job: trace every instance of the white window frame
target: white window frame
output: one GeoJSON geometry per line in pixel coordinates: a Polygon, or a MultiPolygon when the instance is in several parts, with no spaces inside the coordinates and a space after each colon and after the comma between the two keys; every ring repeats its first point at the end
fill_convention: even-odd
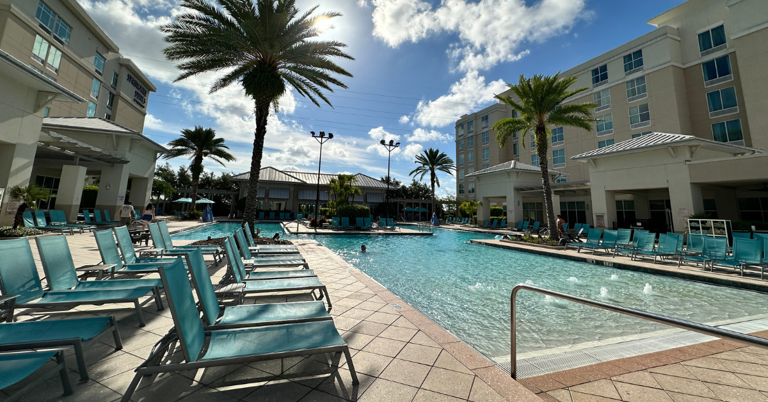
{"type": "Polygon", "coordinates": [[[745,145],[744,138],[744,129],[742,124],[741,119],[732,119],[730,120],[712,123],[711,127],[713,139],[714,141],[721,142],[715,138],[714,133],[714,126],[716,125],[723,124],[725,128],[726,132],[726,136],[728,137],[728,141],[723,143],[738,145],[745,145]],[[738,140],[731,140],[728,131],[728,123],[733,121],[738,121],[740,127],[742,138],[738,140]]]}
{"type": "Polygon", "coordinates": [[[89,101],[88,102],[88,103],[86,115],[88,117],[95,117],[96,110],[97,106],[96,103],[89,101]]]}
{"type": "Polygon", "coordinates": [[[643,76],[631,79],[625,83],[626,90],[627,96],[627,103],[632,103],[636,101],[644,99],[648,97],[647,82],[647,77],[643,76]],[[638,88],[643,87],[643,93],[639,93],[638,88]],[[636,95],[631,95],[629,92],[634,90],[636,95]],[[638,84],[639,80],[643,80],[643,84],[638,84]]]}
{"type": "Polygon", "coordinates": [[[599,141],[598,142],[598,149],[599,149],[615,144],[615,140],[611,138],[612,139],[607,139],[599,141]]]}
{"type": "Polygon", "coordinates": [[[644,60],[643,56],[642,49],[640,49],[627,54],[622,59],[624,67],[625,77],[633,74],[644,70],[644,60]],[[625,62],[626,57],[630,57],[629,63],[625,62]],[[631,68],[627,70],[627,64],[631,64],[631,68]],[[634,58],[639,51],[640,55],[638,58],[634,58]],[[636,66],[638,60],[640,61],[640,65],[636,66]]]}
{"type": "Polygon", "coordinates": [[[464,135],[464,124],[460,124],[457,128],[457,136],[461,137],[462,136],[464,135]]]}
{"type": "Polygon", "coordinates": [[[60,16],[56,15],[56,21],[53,28],[52,35],[57,41],[63,45],[67,45],[70,39],[72,30],[71,26],[62,20],[60,16]],[[65,38],[59,35],[59,30],[60,26],[64,26],[64,30],[67,34],[65,38]]]}
{"type": "Polygon", "coordinates": [[[603,64],[591,70],[592,83],[593,87],[596,87],[604,84],[608,82],[608,78],[607,64],[603,64]],[[604,73],[599,70],[604,67],[605,67],[605,78],[600,78],[603,74],[604,73]],[[597,77],[599,81],[595,82],[595,81],[595,77],[597,77]],[[595,73],[596,69],[598,73],[596,76],[595,73]]]}
{"type": "Polygon", "coordinates": [[[609,113],[596,117],[596,123],[595,125],[597,136],[605,136],[610,135],[614,133],[612,117],[612,113],[609,113]],[[603,131],[600,130],[601,123],[603,126],[603,131]],[[604,128],[609,124],[610,124],[610,128],[604,128]]]}
{"type": "Polygon", "coordinates": [[[55,47],[51,45],[48,51],[48,55],[46,59],[46,68],[56,73],[58,73],[61,61],[62,56],[62,52],[55,47]]]}
{"type": "Polygon", "coordinates": [[[728,48],[728,41],[727,34],[725,31],[724,23],[725,22],[721,21],[708,27],[700,30],[696,32],[697,38],[697,44],[700,50],[700,56],[703,57],[717,52],[724,49],[728,48]],[[722,26],[725,34],[726,42],[722,44],[715,46],[712,40],[712,30],[719,27],[722,26]],[[699,36],[704,33],[708,33],[710,38],[712,45],[709,49],[701,50],[701,44],[699,38],[699,36]]]}
{"type": "Polygon", "coordinates": [[[487,128],[489,124],[489,117],[490,116],[486,115],[482,117],[481,118],[481,124],[482,128],[487,128]]]}
{"type": "Polygon", "coordinates": [[[635,106],[629,108],[630,125],[630,129],[634,130],[639,128],[646,127],[651,125],[650,106],[648,103],[646,103],[635,106]],[[636,123],[632,123],[633,109],[637,109],[637,114],[639,121],[636,123]],[[647,112],[640,112],[640,108],[644,105],[648,108],[647,112]],[[647,121],[642,119],[642,114],[647,113],[648,115],[647,121]]]}
{"type": "Polygon", "coordinates": [[[104,70],[106,65],[106,58],[99,53],[97,51],[94,58],[94,68],[95,70],[99,75],[103,75],[104,70]],[[102,61],[103,59],[103,64],[100,70],[97,65],[97,59],[98,61],[100,57],[102,61]]]}
{"type": "Polygon", "coordinates": [[[101,89],[101,82],[97,78],[93,78],[92,85],[90,93],[91,98],[96,99],[98,99],[101,89]],[[96,88],[95,92],[94,93],[94,88],[96,88]]]}
{"type": "Polygon", "coordinates": [[[481,134],[482,144],[489,144],[489,133],[490,132],[486,131],[481,134]]]}
{"type": "Polygon", "coordinates": [[[464,188],[464,184],[461,184],[461,182],[458,186],[459,190],[459,194],[463,194],[465,193],[464,188]]]}
{"type": "Polygon", "coordinates": [[[472,152],[468,152],[467,157],[468,164],[469,163],[474,163],[474,151],[470,151],[472,152]]]}
{"type": "Polygon", "coordinates": [[[489,164],[486,163],[482,165],[482,169],[486,169],[489,168],[489,164]]]}
{"type": "Polygon", "coordinates": [[[472,182],[468,183],[468,194],[474,194],[475,192],[475,182],[472,182]]]}
{"type": "Polygon", "coordinates": [[[463,165],[464,163],[464,154],[459,154],[457,160],[458,158],[457,164],[459,165],[463,165]]]}
{"type": "Polygon", "coordinates": [[[561,168],[566,166],[565,150],[566,149],[562,148],[561,149],[553,150],[553,167],[556,168],[561,168]],[[559,156],[554,155],[557,153],[558,154],[562,154],[562,163],[557,163],[556,160],[559,156]]]}
{"type": "Polygon", "coordinates": [[[474,136],[468,136],[467,139],[467,149],[470,149],[474,147],[474,136]]]}
{"type": "Polygon", "coordinates": [[[557,127],[553,129],[552,130],[552,146],[559,146],[564,144],[564,127],[557,127]],[[558,134],[555,134],[555,131],[558,131],[558,134]]]}
{"type": "Polygon", "coordinates": [[[489,148],[487,147],[482,149],[482,160],[485,161],[489,160],[490,156],[489,148]]]}
{"type": "Polygon", "coordinates": [[[466,123],[467,129],[467,133],[473,133],[474,131],[474,121],[469,121],[466,123]]]}
{"type": "Polygon", "coordinates": [[[38,6],[35,13],[35,17],[38,22],[40,27],[47,33],[50,34],[54,27],[57,16],[49,6],[42,1],[39,1],[38,6]],[[38,16],[38,12],[42,6],[46,8],[43,9],[44,13],[47,9],[47,13],[51,18],[51,25],[49,26],[44,23],[38,16]]]}
{"type": "Polygon", "coordinates": [[[513,143],[513,156],[519,156],[519,144],[517,143],[513,143]]]}
{"type": "Polygon", "coordinates": [[[708,60],[701,63],[702,69],[702,77],[704,81],[704,86],[709,87],[717,85],[734,80],[733,79],[733,66],[728,53],[726,55],[708,60]],[[727,58],[730,72],[726,75],[721,76],[717,68],[717,59],[727,58]],[[713,62],[718,76],[715,78],[708,80],[707,81],[704,66],[708,62],[713,62]]]}
{"type": "Polygon", "coordinates": [[[555,183],[566,183],[567,181],[567,175],[561,175],[556,178],[555,183]]]}
{"type": "Polygon", "coordinates": [[[540,166],[539,161],[539,159],[537,154],[533,154],[532,156],[531,154],[531,165],[536,166],[540,166]]]}
{"type": "Polygon", "coordinates": [[[112,76],[111,83],[112,84],[110,84],[113,89],[116,89],[117,85],[119,81],[119,73],[116,71],[114,71],[112,76]]]}
{"type": "Polygon", "coordinates": [[[730,87],[723,88],[713,91],[707,92],[706,97],[709,114],[710,119],[739,113],[738,100],[735,85],[730,87]],[[736,106],[729,107],[727,108],[723,107],[722,91],[726,90],[731,89],[734,91],[734,98],[736,98],[736,106]],[[711,110],[709,102],[709,95],[716,92],[720,98],[721,108],[717,110],[711,110]]]}
{"type": "Polygon", "coordinates": [[[647,132],[636,133],[632,134],[631,137],[632,139],[636,138],[653,133],[652,131],[645,131],[647,132]]]}
{"type": "Polygon", "coordinates": [[[594,110],[594,112],[599,112],[611,109],[611,104],[610,89],[608,88],[600,91],[595,92],[593,95],[593,102],[598,106],[594,110]]]}

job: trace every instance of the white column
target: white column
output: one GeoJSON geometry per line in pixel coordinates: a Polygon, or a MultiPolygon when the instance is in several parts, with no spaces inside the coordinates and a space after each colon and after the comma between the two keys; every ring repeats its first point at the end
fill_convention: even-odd
{"type": "Polygon", "coordinates": [[[5,192],[0,209],[0,225],[12,225],[19,204],[13,203],[11,210],[8,210],[9,204],[11,200],[10,193],[11,188],[18,185],[25,186],[29,184],[37,147],[36,142],[32,145],[19,143],[14,145],[7,145],[0,143],[0,188],[5,188],[5,192]]]}
{"type": "Polygon", "coordinates": [[[87,168],[82,166],[70,165],[64,165],[61,172],[59,188],[56,199],[56,209],[64,211],[68,221],[73,222],[77,221],[77,216],[79,211],[87,168]]]}
{"type": "Polygon", "coordinates": [[[490,205],[491,203],[490,198],[484,197],[481,199],[482,205],[479,205],[477,211],[477,223],[480,224],[484,223],[485,219],[487,219],[491,217],[490,210],[490,205]]]}
{"type": "Polygon", "coordinates": [[[674,231],[680,233],[685,232],[688,216],[704,212],[702,195],[700,185],[687,183],[680,183],[676,185],[670,182],[669,189],[671,210],[673,221],[674,231]]]}
{"type": "Polygon", "coordinates": [[[594,227],[599,227],[612,229],[613,222],[617,221],[616,205],[615,200],[615,192],[611,191],[606,191],[603,186],[602,188],[592,187],[591,191],[592,207],[594,222],[594,227]],[[598,226],[598,221],[597,217],[602,214],[604,218],[604,223],[602,226],[598,226]]]}
{"type": "Polygon", "coordinates": [[[152,185],[153,183],[152,179],[143,177],[133,177],[131,185],[130,200],[136,208],[142,210],[150,202],[152,185]]]}
{"type": "Polygon", "coordinates": [[[110,214],[113,219],[117,219],[118,215],[118,210],[121,208],[125,201],[129,172],[125,165],[120,164],[109,167],[102,168],[101,172],[99,188],[95,209],[102,210],[109,210],[110,214]]]}
{"type": "Polygon", "coordinates": [[[553,192],[552,196],[553,208],[555,216],[559,215],[561,214],[560,197],[561,196],[553,192]]]}
{"type": "Polygon", "coordinates": [[[507,216],[508,226],[515,227],[517,224],[517,222],[522,220],[523,216],[522,195],[511,186],[508,187],[506,198],[507,200],[507,216]]]}

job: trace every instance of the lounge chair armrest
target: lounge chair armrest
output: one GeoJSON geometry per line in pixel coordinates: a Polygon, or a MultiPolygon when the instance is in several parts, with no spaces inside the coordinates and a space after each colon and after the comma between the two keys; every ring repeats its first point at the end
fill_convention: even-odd
{"type": "Polygon", "coordinates": [[[83,278],[87,278],[91,273],[96,273],[98,279],[103,278],[105,272],[109,272],[110,275],[114,275],[116,264],[107,264],[100,263],[96,264],[93,264],[81,266],[76,268],[76,271],[83,272],[83,278]]]}
{"type": "Polygon", "coordinates": [[[139,257],[142,258],[148,256],[161,256],[165,252],[165,248],[152,248],[150,249],[140,250],[139,253],[139,257]]]}
{"type": "Polygon", "coordinates": [[[16,301],[14,300],[20,296],[18,295],[0,295],[0,304],[8,304],[10,300],[11,301],[16,301]]]}
{"type": "Polygon", "coordinates": [[[16,299],[20,295],[0,295],[0,311],[5,311],[5,320],[9,323],[13,322],[14,316],[14,312],[16,304],[16,299]]]}

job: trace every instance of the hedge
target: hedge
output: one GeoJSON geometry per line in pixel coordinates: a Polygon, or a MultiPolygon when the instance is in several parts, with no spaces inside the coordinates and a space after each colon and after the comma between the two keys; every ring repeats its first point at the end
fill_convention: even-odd
{"type": "Polygon", "coordinates": [[[370,217],[371,213],[369,208],[361,205],[351,204],[352,205],[347,205],[337,208],[336,212],[336,216],[343,217],[355,218],[360,217],[370,217]]]}

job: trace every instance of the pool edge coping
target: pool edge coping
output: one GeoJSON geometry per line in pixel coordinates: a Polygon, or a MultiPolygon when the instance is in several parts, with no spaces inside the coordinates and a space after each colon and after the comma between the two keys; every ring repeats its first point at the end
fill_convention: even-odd
{"type": "Polygon", "coordinates": [[[472,347],[435,322],[375,280],[315,239],[305,239],[295,240],[291,242],[300,242],[315,243],[335,259],[347,266],[347,271],[370,290],[388,304],[397,304],[402,308],[394,311],[404,317],[416,327],[446,351],[501,396],[508,400],[518,400],[522,397],[535,397],[540,398],[523,384],[514,379],[498,367],[496,363],[479,353],[472,347]]]}

